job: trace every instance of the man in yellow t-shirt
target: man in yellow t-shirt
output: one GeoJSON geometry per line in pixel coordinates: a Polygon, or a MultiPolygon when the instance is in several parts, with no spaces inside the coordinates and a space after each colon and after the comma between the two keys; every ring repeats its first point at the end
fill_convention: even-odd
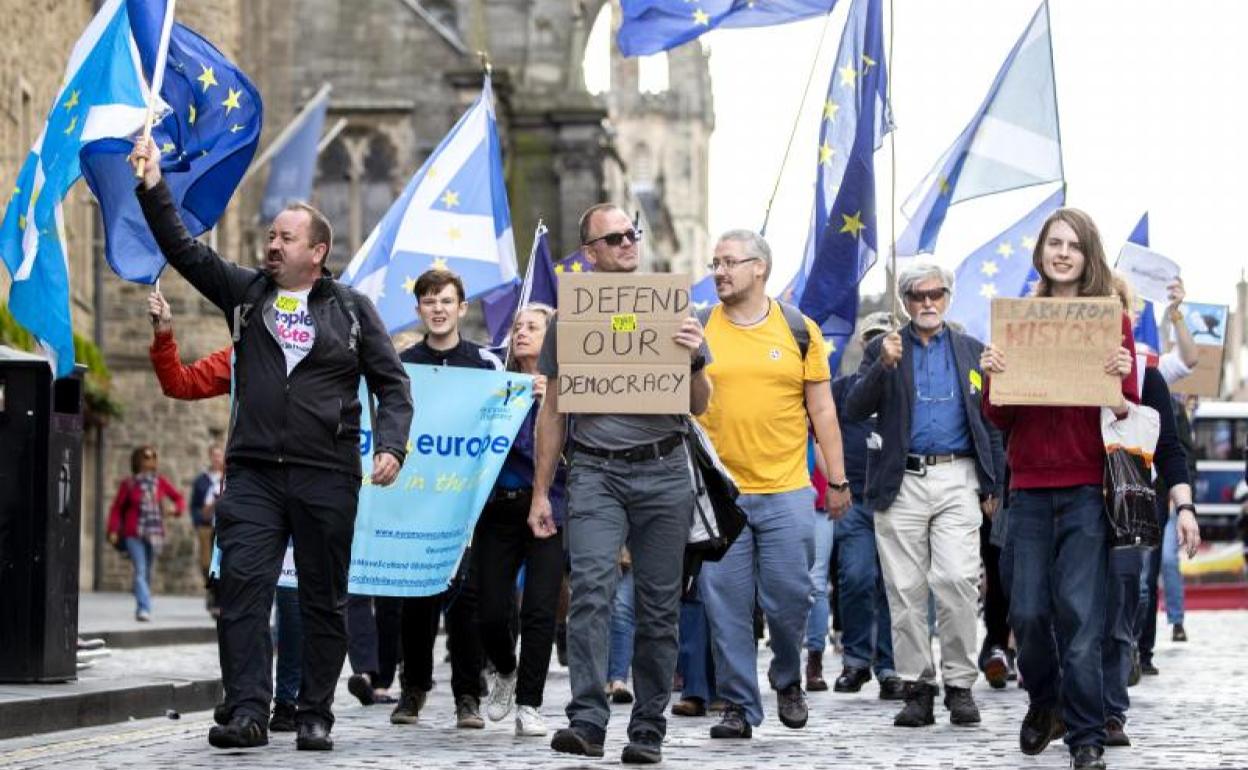
{"type": "Polygon", "coordinates": [[[801,654],[811,596],[810,567],[814,557],[813,492],[807,465],[808,419],[829,471],[828,511],[838,518],[851,504],[835,408],[828,383],[831,377],[820,328],[803,316],[809,344],[803,359],[785,308],[765,295],[765,283],[771,269],[771,252],[764,238],[748,230],[732,230],[719,238],[711,265],[721,303],[710,312],[704,335],[716,358],[706,369],[715,390],[709,408],[699,419],[743,493],[739,500],[749,523],[721,561],[704,565],[699,584],[715,647],[717,693],[728,703],[720,723],[710,729],[711,738],[748,738],[763,718],[753,631],[753,609],[756,590],[768,622],[773,658],[768,677],[778,694],[777,712],[782,723],[793,729],[804,727],[808,712],[801,684],[801,654]]]}

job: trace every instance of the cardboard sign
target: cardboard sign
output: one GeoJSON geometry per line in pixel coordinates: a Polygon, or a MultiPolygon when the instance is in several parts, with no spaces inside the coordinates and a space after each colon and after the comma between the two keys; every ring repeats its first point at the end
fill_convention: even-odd
{"type": "Polygon", "coordinates": [[[1192,374],[1175,382],[1171,388],[1173,392],[1208,397],[1220,396],[1224,363],[1225,340],[1229,306],[1194,303],[1184,303],[1179,306],[1184,322],[1197,345],[1198,361],[1192,374]]]}
{"type": "Polygon", "coordinates": [[[689,408],[690,353],[671,339],[690,312],[690,279],[688,275],[619,273],[563,273],[559,280],[557,348],[559,371],[557,386],[559,411],[565,413],[686,414],[689,408]]]}
{"type": "Polygon", "coordinates": [[[1057,299],[1047,298],[996,298],[991,307],[993,344],[1005,353],[1006,373],[991,376],[991,399],[994,404],[1074,406],[1117,406],[1121,401],[1121,379],[1104,372],[1105,362],[1122,344],[1122,306],[1116,298],[1057,299]]]}
{"type": "Polygon", "coordinates": [[[1167,286],[1180,278],[1180,267],[1168,258],[1137,244],[1128,243],[1123,246],[1116,263],[1115,268],[1123,274],[1139,295],[1161,306],[1169,303],[1167,286]]]}

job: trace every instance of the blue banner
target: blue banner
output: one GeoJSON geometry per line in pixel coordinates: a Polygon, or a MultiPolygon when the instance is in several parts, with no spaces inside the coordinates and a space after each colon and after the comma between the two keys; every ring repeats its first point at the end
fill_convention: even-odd
{"type": "MultiPolygon", "coordinates": [[[[457,570],[476,523],[519,428],[532,405],[532,377],[514,372],[407,365],[415,406],[407,458],[397,480],[389,487],[375,487],[367,482],[372,472],[372,434],[367,412],[362,417],[361,451],[365,483],[361,491],[354,535],[348,590],[354,594],[388,596],[429,596],[446,590],[457,570]]],[[[362,385],[361,401],[368,396],[362,385]]]]}

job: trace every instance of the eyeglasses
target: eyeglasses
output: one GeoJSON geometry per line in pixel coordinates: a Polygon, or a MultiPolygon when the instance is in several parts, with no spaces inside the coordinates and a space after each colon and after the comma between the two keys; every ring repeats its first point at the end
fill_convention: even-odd
{"type": "Polygon", "coordinates": [[[923,304],[925,300],[935,304],[949,294],[948,288],[942,287],[941,288],[922,291],[918,291],[914,290],[905,292],[906,300],[919,304],[923,304]]]}
{"type": "Polygon", "coordinates": [[[588,246],[600,241],[604,242],[611,247],[616,247],[620,246],[626,237],[630,243],[634,244],[640,241],[642,237],[642,230],[631,228],[625,231],[608,233],[584,242],[583,245],[588,246]]]}
{"type": "Polygon", "coordinates": [[[713,259],[707,264],[707,268],[712,272],[718,271],[721,267],[727,270],[731,270],[743,264],[758,260],[758,257],[749,257],[740,259],[713,259]]]}

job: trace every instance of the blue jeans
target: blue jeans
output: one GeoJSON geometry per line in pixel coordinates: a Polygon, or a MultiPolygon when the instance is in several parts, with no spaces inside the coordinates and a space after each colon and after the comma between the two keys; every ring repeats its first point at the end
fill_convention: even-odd
{"type": "Polygon", "coordinates": [[[634,590],[634,581],[631,569],[622,571],[620,580],[617,586],[612,607],[610,626],[610,649],[608,659],[608,681],[627,681],[633,652],[635,629],[634,590]]]}
{"type": "Polygon", "coordinates": [[[699,584],[711,630],[717,686],[721,697],[743,708],[747,720],[754,725],[761,724],[763,713],[757,674],[757,650],[754,637],[753,612],[756,591],[769,628],[772,654],[769,677],[772,687],[780,691],[801,681],[801,654],[811,596],[810,568],[814,558],[815,535],[810,513],[813,506],[813,491],[808,487],[796,491],[772,494],[743,494],[737,501],[747,516],[747,525],[721,561],[704,564],[699,584]]]}
{"type": "Polygon", "coordinates": [[[874,667],[877,678],[895,676],[893,657],[890,614],[877,555],[873,512],[856,503],[835,526],[839,549],[838,566],[838,597],[842,627],[843,663],[845,667],[862,668],[874,667]]]}
{"type": "Polygon", "coordinates": [[[146,539],[135,537],[125,537],[126,550],[132,562],[133,570],[133,578],[132,589],[136,602],[136,612],[151,612],[151,594],[150,590],[151,574],[154,561],[154,555],[152,545],[146,539]]]}
{"type": "Polygon", "coordinates": [[[1102,650],[1102,662],[1105,714],[1106,718],[1114,717],[1124,725],[1130,704],[1127,681],[1131,669],[1135,642],[1135,623],[1139,594],[1140,575],[1144,552],[1135,548],[1116,548],[1110,550],[1107,602],[1102,650]]]}
{"type": "Polygon", "coordinates": [[[1071,749],[1084,745],[1104,746],[1105,736],[1105,706],[1103,698],[1102,647],[1105,626],[1108,549],[1101,486],[1085,485],[1065,488],[1013,490],[1009,536],[1013,549],[1010,621],[1018,643],[1018,667],[1033,707],[1059,707],[1067,730],[1065,741],[1071,749]]]}
{"type": "Polygon", "coordinates": [[[276,681],[274,700],[278,703],[295,705],[299,692],[302,673],[302,627],[297,588],[278,586],[275,597],[276,617],[275,631],[277,648],[276,681]]]}
{"type": "Polygon", "coordinates": [[[1184,619],[1184,586],[1179,564],[1179,549],[1177,533],[1177,515],[1170,513],[1165,527],[1161,549],[1161,578],[1164,590],[1167,620],[1170,625],[1181,624],[1184,619]]]}
{"type": "Polygon", "coordinates": [[[703,602],[695,587],[694,592],[682,601],[680,616],[680,647],[678,657],[677,670],[683,677],[682,698],[696,698],[708,703],[717,698],[715,682],[713,657],[710,644],[708,623],[703,602]]]}
{"type": "Polygon", "coordinates": [[[829,568],[834,540],[834,524],[825,511],[813,509],[813,519],[815,543],[814,559],[810,573],[812,585],[811,596],[812,601],[807,623],[805,649],[820,652],[825,649],[828,637],[830,611],[828,586],[829,582],[829,568]]]}

